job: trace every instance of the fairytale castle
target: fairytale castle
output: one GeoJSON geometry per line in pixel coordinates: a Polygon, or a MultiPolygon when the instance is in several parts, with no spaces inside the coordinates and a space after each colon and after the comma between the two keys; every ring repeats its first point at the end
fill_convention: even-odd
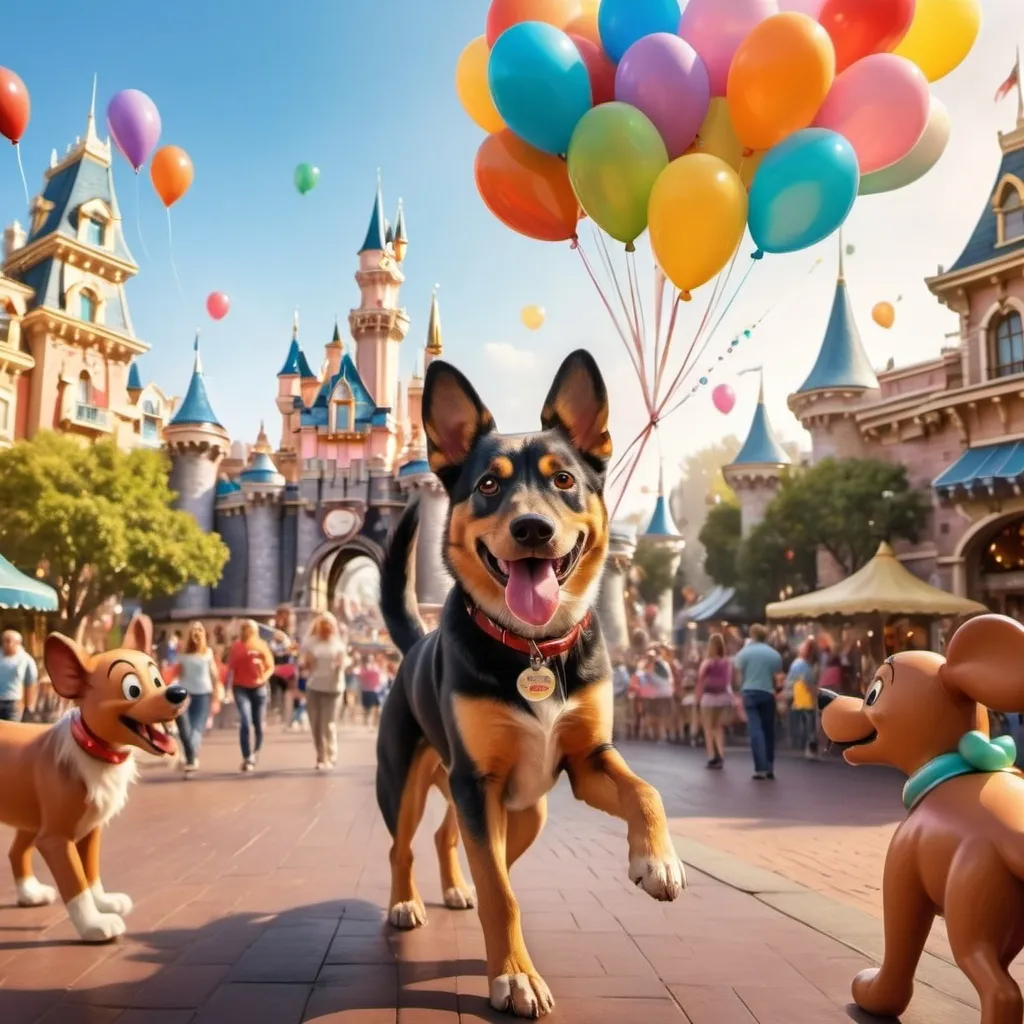
{"type": "Polygon", "coordinates": [[[346,565],[361,555],[378,562],[389,527],[413,493],[422,499],[416,570],[417,596],[424,607],[442,604],[449,582],[439,560],[447,498],[427,465],[421,410],[424,368],[443,351],[440,317],[435,293],[420,367],[402,392],[398,356],[411,322],[399,299],[408,242],[404,212],[400,203],[393,227],[385,218],[380,181],[355,274],[360,299],[348,318],[348,344],[336,324],[316,373],[300,344],[297,317],[277,380],[280,441],[275,451],[263,429],[253,445],[233,442],[213,409],[204,377],[197,340],[192,375],[180,404],[153,384],[143,385],[135,359],[150,349],[134,333],[124,285],[139,271],[126,244],[114,185],[110,141],[100,139],[92,109],[84,132],[60,159],[54,151],[40,192],[30,203],[28,229],[16,222],[5,230],[0,291],[0,446],[50,428],[89,440],[112,438],[122,447],[164,447],[171,458],[171,481],[179,506],[192,514],[204,530],[219,533],[231,555],[217,587],[188,586],[155,612],[162,620],[267,615],[282,601],[313,610],[332,606],[346,565]]]}

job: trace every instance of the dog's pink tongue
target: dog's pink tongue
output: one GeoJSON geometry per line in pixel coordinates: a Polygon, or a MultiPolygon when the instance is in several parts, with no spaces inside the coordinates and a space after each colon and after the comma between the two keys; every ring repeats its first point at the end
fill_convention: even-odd
{"type": "Polygon", "coordinates": [[[508,562],[509,577],[505,590],[505,599],[509,610],[520,620],[533,626],[543,626],[551,620],[558,608],[560,589],[555,572],[555,564],[552,560],[528,559],[508,562]]]}

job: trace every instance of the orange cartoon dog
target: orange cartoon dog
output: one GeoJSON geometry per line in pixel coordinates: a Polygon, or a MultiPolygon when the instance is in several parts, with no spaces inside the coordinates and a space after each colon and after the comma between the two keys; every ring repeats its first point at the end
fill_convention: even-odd
{"type": "Polygon", "coordinates": [[[920,651],[897,654],[881,666],[863,701],[821,691],[822,727],[829,740],[848,746],[843,755],[850,764],[888,764],[909,775],[903,794],[907,815],[890,842],[883,877],[885,951],[881,968],[862,971],[853,981],[852,996],[860,1008],[878,1015],[897,1016],[907,1008],[912,996],[914,974],[936,913],[944,917],[954,959],[977,990],[982,1005],[981,1024],[1021,1024],[1024,1014],[1022,994],[1007,969],[1024,946],[1024,776],[1013,767],[1015,748],[1009,736],[989,740],[986,707],[1004,713],[1024,712],[1024,627],[1009,618],[989,614],[968,621],[952,636],[946,656],[920,651]]]}
{"type": "Polygon", "coordinates": [[[55,691],[77,707],[53,726],[0,722],[0,822],[17,830],[10,853],[19,906],[41,906],[54,902],[57,892],[37,880],[32,871],[32,851],[37,847],[49,868],[79,936],[86,942],[105,942],[125,933],[124,917],[132,908],[130,897],[104,891],[99,869],[101,829],[126,805],[129,784],[135,779],[134,748],[163,756],[176,753],[176,742],[162,726],[182,712],[187,694],[181,686],[165,686],[150,655],[152,628],[149,618],[137,616],[126,631],[125,648],[89,657],[76,643],[56,633],[46,639],[44,661],[55,691]]]}

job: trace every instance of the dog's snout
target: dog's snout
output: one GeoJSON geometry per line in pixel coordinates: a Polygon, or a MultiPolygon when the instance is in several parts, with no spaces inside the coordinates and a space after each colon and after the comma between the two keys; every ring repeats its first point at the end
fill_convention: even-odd
{"type": "Polygon", "coordinates": [[[818,706],[819,710],[824,711],[832,701],[833,701],[839,696],[835,692],[825,689],[820,689],[818,693],[818,706]]]}
{"type": "Polygon", "coordinates": [[[511,535],[515,541],[525,546],[535,547],[547,544],[554,536],[556,528],[554,522],[542,515],[533,513],[518,516],[512,520],[509,527],[511,535]]]}
{"type": "Polygon", "coordinates": [[[171,704],[176,706],[182,704],[188,697],[188,692],[184,687],[177,685],[168,686],[165,692],[165,697],[171,704]]]}

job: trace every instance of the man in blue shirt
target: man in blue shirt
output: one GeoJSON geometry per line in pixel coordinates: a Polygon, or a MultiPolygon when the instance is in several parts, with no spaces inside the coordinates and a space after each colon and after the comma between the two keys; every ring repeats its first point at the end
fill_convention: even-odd
{"type": "Polygon", "coordinates": [[[2,649],[0,649],[0,721],[21,721],[24,707],[34,708],[35,687],[39,679],[35,662],[23,648],[21,635],[13,630],[5,630],[2,635],[2,649]]]}
{"type": "Polygon", "coordinates": [[[755,780],[774,779],[775,728],[776,716],[776,694],[783,681],[783,662],[780,654],[766,642],[767,631],[764,625],[753,625],[750,630],[750,640],[734,659],[734,667],[746,716],[755,770],[753,776],[755,780]]]}

